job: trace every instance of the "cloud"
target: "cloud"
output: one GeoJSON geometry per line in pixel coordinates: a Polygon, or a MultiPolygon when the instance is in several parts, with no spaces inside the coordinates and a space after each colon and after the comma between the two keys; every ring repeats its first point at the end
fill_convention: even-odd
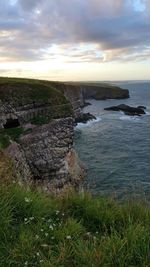
{"type": "Polygon", "coordinates": [[[72,62],[76,61],[80,62],[84,61],[91,62],[96,62],[118,60],[129,60],[134,57],[131,55],[136,55],[139,60],[143,60],[147,58],[147,47],[150,48],[150,4],[149,0],[107,0],[103,1],[99,0],[34,0],[20,0],[16,1],[8,0],[0,0],[0,61],[33,61],[64,56],[64,60],[72,62]],[[58,48],[53,52],[54,44],[58,48]],[[79,50],[77,55],[76,50],[79,50]]]}

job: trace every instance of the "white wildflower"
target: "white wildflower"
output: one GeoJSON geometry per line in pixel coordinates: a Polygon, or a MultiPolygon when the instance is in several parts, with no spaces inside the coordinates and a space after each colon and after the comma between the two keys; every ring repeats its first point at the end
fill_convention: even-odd
{"type": "Polygon", "coordinates": [[[39,258],[40,254],[38,251],[36,254],[39,258]]]}
{"type": "Polygon", "coordinates": [[[91,233],[89,232],[85,233],[89,236],[91,233]]]}
{"type": "Polygon", "coordinates": [[[69,239],[67,240],[71,239],[71,237],[69,234],[67,237],[66,235],[66,239],[69,239]]]}
{"type": "Polygon", "coordinates": [[[49,229],[53,230],[54,229],[52,225],[51,226],[50,224],[49,229]]]}
{"type": "Polygon", "coordinates": [[[41,229],[41,233],[42,232],[45,230],[41,229]]]}
{"type": "Polygon", "coordinates": [[[48,235],[48,233],[45,233],[46,238],[48,235]]]}
{"type": "Polygon", "coordinates": [[[31,202],[31,199],[27,197],[26,196],[24,200],[26,200],[24,201],[28,203],[31,202]]]}

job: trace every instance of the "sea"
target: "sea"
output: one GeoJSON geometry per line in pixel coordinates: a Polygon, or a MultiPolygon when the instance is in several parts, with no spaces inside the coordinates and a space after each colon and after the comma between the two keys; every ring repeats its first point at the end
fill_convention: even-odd
{"type": "Polygon", "coordinates": [[[86,124],[80,123],[75,127],[75,148],[86,171],[86,177],[82,186],[93,194],[113,196],[117,198],[136,197],[150,199],[150,82],[142,82],[121,82],[116,84],[123,88],[129,89],[130,97],[129,99],[115,100],[106,100],[102,101],[92,100],[87,100],[92,104],[84,108],[83,112],[89,112],[96,116],[96,120],[87,122],[86,124]],[[130,116],[126,115],[122,112],[112,111],[105,111],[104,108],[121,104],[125,104],[136,107],[141,105],[146,107],[146,114],[141,116],[130,116]]]}

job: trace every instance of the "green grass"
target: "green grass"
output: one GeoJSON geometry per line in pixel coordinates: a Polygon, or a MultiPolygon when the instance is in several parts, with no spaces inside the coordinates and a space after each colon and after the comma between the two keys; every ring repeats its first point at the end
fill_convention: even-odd
{"type": "MultiPolygon", "coordinates": [[[[71,104],[66,98],[61,90],[59,90],[63,84],[57,82],[53,82],[38,80],[30,79],[8,78],[4,78],[0,77],[0,102],[7,106],[8,104],[12,106],[17,110],[21,107],[33,105],[36,107],[45,107],[49,108],[49,112],[46,116],[39,115],[33,118],[34,123],[39,125],[43,124],[47,123],[52,119],[62,118],[67,117],[73,116],[73,109],[71,104]],[[43,119],[43,123],[42,122],[43,119]]],[[[29,121],[25,121],[30,123],[30,118],[29,121]]]]}
{"type": "Polygon", "coordinates": [[[8,147],[9,143],[10,145],[10,140],[17,141],[20,136],[24,131],[22,127],[17,127],[13,128],[5,129],[0,129],[0,149],[4,149],[4,148],[8,147]]]}
{"type": "Polygon", "coordinates": [[[37,125],[41,125],[49,123],[51,119],[49,117],[42,115],[38,115],[34,117],[35,118],[30,119],[30,122],[33,124],[37,125]]]}
{"type": "Polygon", "coordinates": [[[0,267],[22,267],[26,266],[55,267],[123,267],[150,267],[150,207],[148,203],[130,201],[120,204],[112,199],[100,198],[95,198],[86,193],[81,195],[76,193],[68,193],[58,197],[50,196],[43,193],[40,193],[35,190],[26,190],[16,185],[0,186],[0,212],[1,216],[0,223],[0,267]]]}
{"type": "Polygon", "coordinates": [[[19,106],[23,104],[27,104],[38,101],[52,105],[56,105],[67,104],[68,102],[65,97],[60,91],[55,88],[55,82],[51,82],[39,80],[29,79],[10,78],[6,78],[0,77],[0,100],[3,102],[13,102],[14,105],[19,106]]]}

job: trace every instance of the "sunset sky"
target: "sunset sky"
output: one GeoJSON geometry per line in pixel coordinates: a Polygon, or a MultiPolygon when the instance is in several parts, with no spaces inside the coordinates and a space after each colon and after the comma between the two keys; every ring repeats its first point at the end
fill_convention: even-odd
{"type": "Polygon", "coordinates": [[[17,0],[0,0],[0,76],[6,76],[29,77],[53,80],[129,80],[150,79],[150,0],[17,0]]]}

